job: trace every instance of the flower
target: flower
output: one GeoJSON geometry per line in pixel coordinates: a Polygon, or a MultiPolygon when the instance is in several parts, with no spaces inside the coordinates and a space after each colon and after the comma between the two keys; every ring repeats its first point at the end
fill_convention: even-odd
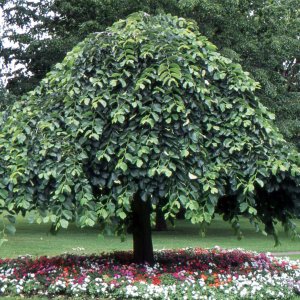
{"type": "Polygon", "coordinates": [[[228,299],[229,294],[231,299],[253,298],[262,299],[286,299],[300,293],[300,262],[282,258],[275,257],[270,254],[258,253],[236,249],[223,249],[218,246],[212,249],[190,248],[174,250],[160,250],[155,252],[156,264],[152,266],[146,265],[138,265],[131,263],[133,256],[132,251],[122,251],[106,254],[89,256],[67,255],[52,257],[24,257],[0,260],[0,296],[21,294],[30,296],[35,294],[51,296],[60,295],[67,295],[73,298],[91,297],[110,298],[177,299],[228,299]]]}
{"type": "Polygon", "coordinates": [[[159,277],[153,277],[152,280],[152,284],[156,285],[160,285],[161,283],[161,281],[159,277]]]}

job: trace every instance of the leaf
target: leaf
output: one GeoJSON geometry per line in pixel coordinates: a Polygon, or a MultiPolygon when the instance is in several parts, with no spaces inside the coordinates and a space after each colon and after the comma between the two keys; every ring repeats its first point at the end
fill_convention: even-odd
{"type": "Polygon", "coordinates": [[[99,216],[103,218],[104,219],[106,219],[108,217],[108,213],[105,209],[101,209],[99,212],[99,216]]]}
{"type": "Polygon", "coordinates": [[[275,175],[277,174],[278,166],[277,164],[274,164],[272,168],[272,174],[275,175]]]}
{"type": "Polygon", "coordinates": [[[60,222],[59,223],[62,228],[66,229],[68,227],[69,223],[68,221],[64,219],[60,219],[60,222]]]}
{"type": "Polygon", "coordinates": [[[117,85],[118,81],[119,80],[114,80],[116,79],[110,81],[110,86],[115,87],[117,85]]]}
{"type": "Polygon", "coordinates": [[[192,180],[198,179],[199,178],[195,175],[191,173],[188,173],[189,178],[192,180]]]}
{"type": "Polygon", "coordinates": [[[223,143],[225,147],[229,147],[232,142],[232,140],[228,138],[226,138],[223,143]]]}
{"type": "Polygon", "coordinates": [[[151,168],[148,170],[148,174],[151,178],[152,177],[156,174],[154,173],[158,170],[155,168],[151,168]]]}
{"type": "Polygon", "coordinates": [[[164,172],[167,177],[171,177],[172,175],[172,171],[168,169],[164,169],[164,172]]]}
{"type": "Polygon", "coordinates": [[[15,224],[16,222],[16,217],[13,215],[7,215],[5,216],[9,221],[10,223],[15,224]]]}
{"type": "Polygon", "coordinates": [[[244,202],[240,204],[240,210],[241,212],[245,212],[248,208],[249,207],[248,203],[244,202]]]}
{"type": "Polygon", "coordinates": [[[156,122],[159,121],[159,115],[157,113],[153,112],[151,114],[153,118],[156,122]]]}
{"type": "Polygon", "coordinates": [[[257,214],[257,210],[253,207],[250,206],[248,210],[249,213],[255,215],[257,214]]]}
{"type": "Polygon", "coordinates": [[[210,185],[209,184],[205,184],[203,187],[203,191],[205,192],[209,190],[210,189],[210,185]]]}
{"type": "Polygon", "coordinates": [[[123,221],[126,217],[126,216],[125,212],[121,211],[118,215],[119,215],[119,216],[123,221]]]}
{"type": "Polygon", "coordinates": [[[89,98],[85,98],[83,101],[85,105],[89,105],[90,101],[90,99],[89,98]]]}
{"type": "Polygon", "coordinates": [[[190,156],[189,155],[189,151],[186,149],[185,149],[181,151],[181,156],[186,157],[190,156]]]}
{"type": "Polygon", "coordinates": [[[71,220],[73,216],[72,212],[67,210],[63,210],[62,213],[64,217],[68,220],[71,220]]]}
{"type": "Polygon", "coordinates": [[[268,116],[271,120],[275,120],[275,114],[274,114],[270,112],[269,111],[268,116]]]}
{"type": "Polygon", "coordinates": [[[18,207],[21,207],[25,209],[29,209],[30,207],[30,203],[27,201],[23,200],[23,201],[19,203],[18,207]]]}
{"type": "Polygon", "coordinates": [[[125,119],[124,115],[118,115],[117,118],[119,123],[122,123],[120,124],[124,123],[125,119]]]}
{"type": "Polygon", "coordinates": [[[260,186],[261,187],[265,186],[264,185],[264,183],[261,179],[257,178],[256,177],[256,181],[260,186]]]}
{"type": "Polygon", "coordinates": [[[212,215],[214,213],[215,209],[214,205],[213,205],[209,203],[208,204],[207,202],[206,207],[210,215],[212,215]]]}
{"type": "Polygon", "coordinates": [[[8,191],[0,189],[0,197],[5,200],[6,200],[6,199],[8,196],[8,191]]]}
{"type": "Polygon", "coordinates": [[[25,134],[22,133],[18,135],[17,138],[20,143],[23,143],[26,139],[26,138],[25,134]]]}
{"type": "Polygon", "coordinates": [[[133,154],[128,153],[127,151],[125,154],[126,161],[127,160],[132,163],[134,159],[135,158],[131,155],[133,154]]]}
{"type": "Polygon", "coordinates": [[[126,81],[122,78],[119,78],[119,82],[120,82],[123,88],[125,88],[127,84],[126,85],[126,81]]]}
{"type": "Polygon", "coordinates": [[[249,184],[248,182],[247,188],[249,192],[253,192],[255,189],[254,185],[250,182],[249,184]]]}
{"type": "Polygon", "coordinates": [[[211,222],[211,218],[212,218],[210,213],[203,212],[205,213],[203,214],[205,222],[210,223],[211,222]]]}
{"type": "Polygon", "coordinates": [[[211,189],[211,193],[213,194],[217,194],[218,193],[218,189],[214,187],[211,189]]]}
{"type": "Polygon", "coordinates": [[[95,221],[90,218],[87,218],[85,221],[85,225],[92,227],[95,225],[95,221]]]}
{"type": "Polygon", "coordinates": [[[117,164],[116,168],[120,168],[123,172],[126,172],[128,168],[127,164],[125,162],[121,161],[120,160],[118,164],[117,164]]]}
{"type": "Polygon", "coordinates": [[[103,99],[99,99],[98,102],[105,108],[107,106],[107,102],[104,100],[103,99]]]}
{"type": "Polygon", "coordinates": [[[159,66],[158,73],[159,77],[161,74],[167,70],[168,70],[168,68],[167,64],[162,64],[159,66]]]}
{"type": "Polygon", "coordinates": [[[70,186],[66,184],[67,185],[63,185],[62,191],[67,193],[70,194],[71,194],[71,190],[70,186]]]}
{"type": "Polygon", "coordinates": [[[13,224],[9,224],[5,226],[5,230],[9,233],[8,234],[14,235],[16,231],[16,229],[14,225],[13,224]]]}
{"type": "Polygon", "coordinates": [[[287,167],[282,164],[279,166],[279,167],[281,171],[286,171],[289,169],[287,167]]]}
{"type": "Polygon", "coordinates": [[[137,167],[139,167],[139,168],[143,165],[143,161],[140,159],[138,159],[136,163],[137,167]]]}

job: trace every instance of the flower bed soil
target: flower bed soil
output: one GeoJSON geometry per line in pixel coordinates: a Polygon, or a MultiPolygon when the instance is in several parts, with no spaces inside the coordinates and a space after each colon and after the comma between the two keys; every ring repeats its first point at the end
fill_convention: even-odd
{"type": "Polygon", "coordinates": [[[300,293],[300,261],[292,261],[287,258],[278,258],[269,254],[249,252],[238,249],[226,250],[216,247],[212,249],[199,249],[162,250],[155,252],[156,264],[152,266],[146,265],[137,265],[132,263],[132,252],[116,252],[108,254],[85,256],[66,255],[55,257],[42,257],[35,259],[27,256],[14,259],[8,259],[0,260],[0,297],[6,295],[22,295],[26,296],[39,295],[55,296],[62,295],[73,298],[138,299],[267,299],[291,299],[300,293]]]}

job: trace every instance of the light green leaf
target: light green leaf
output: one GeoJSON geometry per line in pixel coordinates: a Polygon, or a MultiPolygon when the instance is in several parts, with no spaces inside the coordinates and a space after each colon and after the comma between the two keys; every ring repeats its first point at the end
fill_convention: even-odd
{"type": "Polygon", "coordinates": [[[125,212],[121,211],[118,215],[119,215],[119,216],[123,221],[126,217],[126,216],[125,212]]]}
{"type": "Polygon", "coordinates": [[[68,227],[69,223],[68,221],[64,219],[60,219],[60,222],[59,223],[62,228],[66,229],[68,227]]]}
{"type": "Polygon", "coordinates": [[[261,179],[257,178],[256,177],[256,181],[260,186],[261,187],[265,186],[264,185],[264,183],[261,179]]]}
{"type": "Polygon", "coordinates": [[[141,159],[137,159],[137,160],[136,164],[138,168],[139,166],[139,168],[143,165],[143,161],[141,159]]]}

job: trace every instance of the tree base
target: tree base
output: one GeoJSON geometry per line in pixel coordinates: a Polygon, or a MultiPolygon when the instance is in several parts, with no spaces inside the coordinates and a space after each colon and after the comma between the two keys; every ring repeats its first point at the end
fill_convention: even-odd
{"type": "Polygon", "coordinates": [[[151,227],[150,217],[151,211],[151,205],[149,201],[143,201],[137,193],[134,197],[132,205],[132,227],[133,239],[134,261],[135,263],[140,264],[149,263],[147,264],[153,265],[154,263],[153,246],[152,242],[151,227]]]}

